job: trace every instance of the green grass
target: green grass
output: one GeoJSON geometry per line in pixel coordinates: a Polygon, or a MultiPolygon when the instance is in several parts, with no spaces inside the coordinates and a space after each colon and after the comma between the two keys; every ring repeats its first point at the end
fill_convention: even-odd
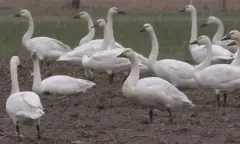
{"type": "MultiPolygon", "coordinates": [[[[146,33],[140,33],[139,31],[144,23],[151,23],[154,27],[157,36],[159,41],[160,51],[159,55],[162,58],[190,59],[188,51],[188,45],[190,34],[190,18],[188,13],[168,12],[134,12],[124,16],[118,16],[115,18],[114,27],[115,37],[116,41],[122,44],[123,46],[132,48],[148,57],[151,47],[150,39],[146,33]]],[[[56,38],[71,46],[73,48],[77,45],[79,41],[87,32],[87,24],[81,20],[72,20],[72,18],[78,11],[68,11],[66,12],[60,11],[58,12],[49,12],[47,13],[33,12],[33,16],[35,23],[35,29],[34,36],[46,36],[56,38]]],[[[16,18],[12,16],[17,12],[6,12],[0,15],[0,27],[1,31],[0,36],[0,45],[1,43],[0,52],[1,56],[6,57],[13,55],[17,55],[21,52],[25,52],[20,41],[28,26],[27,21],[23,18],[16,18]]],[[[220,12],[216,12],[216,15],[223,19],[225,26],[225,33],[233,29],[238,29],[238,25],[239,21],[234,19],[237,18],[237,13],[230,12],[226,13],[220,12]]],[[[199,30],[198,36],[204,34],[212,37],[216,30],[216,26],[210,26],[199,30]]],[[[203,23],[205,18],[209,16],[211,12],[203,11],[199,13],[199,19],[198,26],[203,23]]],[[[104,14],[104,19],[106,16],[105,11],[100,13],[96,11],[91,11],[91,15],[94,15],[94,20],[101,18],[100,14],[104,14]]],[[[97,30],[95,38],[101,38],[102,36],[101,30],[97,30]]]]}

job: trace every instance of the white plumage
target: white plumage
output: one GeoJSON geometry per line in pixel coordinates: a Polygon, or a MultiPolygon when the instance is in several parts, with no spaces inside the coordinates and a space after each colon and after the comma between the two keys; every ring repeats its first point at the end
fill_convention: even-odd
{"type": "MultiPolygon", "coordinates": [[[[212,45],[212,58],[211,63],[213,64],[220,63],[230,60],[232,60],[234,57],[233,53],[232,53],[229,51],[218,45],[212,45]]],[[[192,24],[191,33],[190,43],[197,39],[197,19],[196,10],[194,6],[192,5],[186,5],[184,9],[179,12],[189,12],[191,15],[192,24]]],[[[200,63],[205,59],[206,55],[207,48],[203,45],[189,45],[189,49],[192,56],[194,60],[198,65],[200,63]]]]}
{"type": "Polygon", "coordinates": [[[145,107],[150,109],[149,113],[150,117],[150,122],[152,122],[152,117],[153,109],[166,110],[169,112],[169,122],[173,122],[172,114],[171,109],[177,107],[185,105],[188,106],[193,107],[195,106],[192,102],[185,94],[181,92],[175,87],[167,81],[157,77],[150,77],[144,78],[139,80],[139,63],[134,51],[132,49],[128,48],[124,50],[123,50],[121,54],[117,57],[124,57],[128,58],[131,62],[131,71],[128,77],[124,83],[122,87],[122,91],[124,96],[129,99],[139,103],[145,107]]]}
{"type": "Polygon", "coordinates": [[[34,25],[33,20],[31,14],[28,10],[21,10],[19,14],[16,15],[16,17],[24,17],[28,19],[29,23],[29,27],[27,31],[24,35],[22,39],[22,43],[23,45],[30,53],[36,50],[38,51],[38,58],[41,60],[53,61],[57,60],[60,56],[67,52],[71,51],[70,47],[59,41],[55,39],[47,37],[39,37],[31,38],[33,34],[34,30],[34,25]]]}

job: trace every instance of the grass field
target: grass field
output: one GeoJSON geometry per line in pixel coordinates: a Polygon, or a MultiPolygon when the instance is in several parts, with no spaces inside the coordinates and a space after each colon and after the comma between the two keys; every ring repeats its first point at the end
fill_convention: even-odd
{"type": "MultiPolygon", "coordinates": [[[[199,111],[198,115],[193,116],[191,111],[175,110],[175,117],[176,125],[167,125],[167,113],[161,112],[156,112],[154,119],[154,124],[149,127],[148,124],[141,123],[142,119],[147,119],[147,111],[136,105],[130,102],[121,95],[121,85],[117,81],[112,85],[108,85],[106,76],[98,76],[95,80],[98,86],[86,94],[61,98],[43,95],[41,97],[46,114],[42,119],[42,144],[68,144],[72,141],[78,140],[82,143],[87,144],[91,143],[96,144],[174,144],[231,144],[240,142],[240,130],[239,97],[235,94],[231,94],[228,102],[229,106],[225,108],[217,109],[215,99],[211,90],[202,89],[186,91],[186,95],[188,95],[198,107],[199,111]]],[[[150,51],[150,39],[146,33],[140,33],[139,31],[145,23],[149,23],[153,25],[159,41],[160,49],[160,58],[171,58],[183,60],[191,60],[188,50],[191,24],[189,13],[167,12],[148,12],[144,13],[140,12],[129,12],[127,15],[115,16],[114,29],[115,40],[124,46],[132,48],[136,51],[148,56],[150,51]]],[[[20,90],[31,90],[32,78],[29,74],[28,69],[32,70],[32,63],[28,53],[27,54],[21,43],[21,39],[28,26],[27,21],[23,18],[16,18],[12,16],[18,11],[3,11],[0,15],[0,53],[1,57],[0,82],[1,97],[0,102],[0,140],[2,144],[15,144],[17,139],[12,121],[8,117],[5,111],[5,103],[11,89],[9,69],[9,61],[12,55],[19,55],[20,59],[24,66],[25,70],[19,71],[20,90]]],[[[68,11],[65,10],[57,12],[33,12],[33,18],[35,22],[35,27],[34,36],[49,36],[60,40],[69,45],[73,48],[77,46],[79,41],[87,32],[87,23],[81,20],[73,20],[72,17],[76,15],[79,11],[68,11]]],[[[230,12],[226,13],[222,12],[218,12],[200,11],[198,15],[198,28],[210,14],[218,17],[223,20],[225,27],[225,33],[234,29],[238,29],[239,24],[238,13],[230,12]]],[[[83,78],[83,71],[79,71],[78,67],[71,65],[54,63],[53,68],[48,70],[53,74],[63,74],[83,78]]],[[[36,142],[36,132],[35,128],[21,127],[21,134],[24,135],[22,144],[31,144],[36,142]]],[[[199,30],[198,36],[203,34],[212,37],[216,30],[216,26],[210,26],[199,30]]],[[[106,10],[102,11],[89,11],[94,21],[100,18],[106,18],[106,10]]],[[[101,30],[97,30],[96,38],[102,38],[101,30]]],[[[46,71],[42,71],[42,78],[46,78],[46,71]]]]}

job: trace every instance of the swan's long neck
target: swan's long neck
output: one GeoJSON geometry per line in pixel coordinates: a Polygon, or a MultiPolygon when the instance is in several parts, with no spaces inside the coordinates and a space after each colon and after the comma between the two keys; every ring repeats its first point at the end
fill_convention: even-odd
{"type": "Polygon", "coordinates": [[[192,10],[190,14],[191,14],[192,25],[191,28],[191,35],[190,42],[192,42],[196,40],[197,38],[197,16],[196,12],[197,14],[195,7],[193,11],[192,10]]]}
{"type": "Polygon", "coordinates": [[[41,93],[41,75],[40,71],[39,62],[38,58],[34,58],[33,60],[33,64],[34,74],[33,83],[32,90],[37,93],[41,93]]]}
{"type": "Polygon", "coordinates": [[[131,71],[129,75],[123,85],[123,87],[127,87],[130,88],[128,87],[132,88],[135,87],[136,84],[139,79],[139,70],[140,72],[139,64],[138,60],[136,56],[130,58],[131,66],[131,71]]]}
{"type": "Polygon", "coordinates": [[[11,77],[12,86],[11,93],[12,94],[20,91],[19,87],[18,78],[17,69],[17,65],[15,63],[11,63],[10,69],[11,77]]]}
{"type": "Polygon", "coordinates": [[[103,34],[104,36],[103,41],[100,48],[102,50],[106,50],[109,42],[108,31],[108,29],[106,25],[103,29],[103,34]]]}
{"type": "Polygon", "coordinates": [[[222,22],[220,21],[222,20],[218,20],[217,23],[218,27],[217,31],[214,36],[212,40],[212,43],[215,44],[216,44],[217,41],[221,41],[222,36],[223,38],[224,32],[224,26],[222,22]]]}
{"type": "Polygon", "coordinates": [[[205,61],[203,61],[198,65],[196,66],[195,71],[198,72],[202,70],[208,66],[210,65],[212,57],[212,46],[211,42],[208,42],[207,44],[206,42],[207,54],[204,60],[205,61]]]}
{"type": "Polygon", "coordinates": [[[108,47],[109,49],[113,49],[116,48],[115,40],[114,36],[113,27],[113,14],[110,12],[108,12],[107,24],[108,32],[109,42],[108,47]]]}
{"type": "Polygon", "coordinates": [[[149,32],[151,39],[151,44],[152,46],[150,54],[148,60],[148,66],[150,66],[150,67],[155,63],[156,63],[159,51],[159,47],[157,38],[153,29],[151,32],[149,32]]]}
{"type": "Polygon", "coordinates": [[[87,35],[80,40],[79,45],[81,45],[90,41],[94,38],[95,34],[95,28],[90,28],[94,25],[92,20],[90,16],[87,16],[86,18],[88,25],[88,29],[89,31],[87,35]]]}
{"type": "Polygon", "coordinates": [[[34,24],[31,14],[29,14],[28,17],[27,16],[29,26],[27,31],[24,35],[22,39],[22,44],[24,45],[27,40],[31,39],[32,36],[34,31],[34,24]]]}

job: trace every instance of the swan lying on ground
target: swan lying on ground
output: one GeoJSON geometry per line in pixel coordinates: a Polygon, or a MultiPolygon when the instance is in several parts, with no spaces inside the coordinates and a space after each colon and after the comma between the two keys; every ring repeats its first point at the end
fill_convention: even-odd
{"type": "Polygon", "coordinates": [[[228,46],[232,41],[233,40],[229,40],[221,41],[221,40],[224,34],[224,26],[222,22],[219,18],[213,16],[209,16],[204,24],[201,25],[201,28],[205,27],[211,24],[214,24],[218,26],[217,32],[215,34],[212,40],[212,44],[221,46],[226,49],[233,53],[236,53],[238,50],[238,46],[236,45],[232,46],[228,46]]]}
{"type": "MultiPolygon", "coordinates": [[[[85,19],[87,21],[88,25],[88,29],[89,31],[87,35],[80,40],[79,45],[79,46],[86,43],[93,45],[94,45],[98,46],[102,44],[103,40],[104,39],[94,39],[93,41],[93,39],[95,35],[95,28],[92,28],[93,24],[93,22],[90,16],[87,12],[83,11],[81,12],[77,15],[72,18],[75,19],[85,19]]],[[[117,47],[120,48],[122,47],[119,43],[115,42],[117,47]]]]}
{"type": "Polygon", "coordinates": [[[169,115],[169,122],[172,123],[173,121],[172,113],[172,109],[175,107],[183,106],[184,105],[192,107],[196,107],[195,106],[192,102],[185,94],[178,90],[178,89],[168,82],[160,78],[156,77],[149,77],[141,79],[139,79],[139,62],[136,56],[136,54],[132,49],[128,48],[124,49],[126,50],[122,50],[122,53],[116,57],[123,58],[121,57],[128,58],[131,62],[131,71],[129,75],[125,81],[122,87],[122,92],[125,97],[138,103],[145,107],[150,109],[149,112],[149,122],[152,123],[153,109],[166,110],[168,111],[169,115]]]}
{"type": "MultiPolygon", "coordinates": [[[[226,61],[231,60],[234,58],[234,54],[229,51],[218,45],[213,45],[212,48],[212,58],[211,62],[212,64],[221,63],[226,61]]],[[[191,34],[190,43],[197,39],[197,16],[195,7],[192,5],[188,5],[183,9],[179,11],[182,12],[189,12],[191,16],[192,23],[191,34]]],[[[198,45],[194,44],[196,45],[189,45],[189,49],[192,56],[194,60],[198,65],[200,63],[205,59],[206,55],[207,48],[203,45],[198,45]]]]}
{"type": "Polygon", "coordinates": [[[36,51],[32,53],[33,64],[34,72],[34,77],[33,81],[32,90],[33,91],[39,94],[44,93],[48,93],[55,95],[67,95],[74,94],[82,92],[84,93],[85,92],[96,84],[90,81],[81,79],[75,78],[69,76],[61,75],[57,75],[49,77],[41,81],[41,75],[38,60],[37,53],[36,51]]]}
{"type": "Polygon", "coordinates": [[[52,38],[46,37],[39,37],[31,38],[33,34],[34,30],[34,23],[31,14],[28,10],[24,9],[25,10],[21,10],[20,13],[15,15],[15,17],[23,17],[27,19],[29,24],[28,30],[27,31],[22,38],[22,44],[30,53],[36,50],[38,51],[38,56],[39,60],[46,60],[48,66],[50,61],[54,61],[56,60],[65,53],[71,51],[70,47],[67,45],[66,45],[60,41],[57,40],[52,38]]]}
{"type": "Polygon", "coordinates": [[[21,141],[20,136],[19,124],[30,125],[32,125],[36,120],[37,126],[36,126],[38,133],[37,139],[40,140],[40,119],[44,114],[43,108],[39,97],[36,93],[29,91],[27,91],[19,92],[18,78],[17,73],[17,68],[20,64],[19,57],[14,55],[11,59],[10,64],[11,73],[12,87],[11,94],[8,98],[6,102],[6,110],[9,116],[12,120],[15,126],[16,126],[16,130],[18,135],[18,140],[21,141]]]}

